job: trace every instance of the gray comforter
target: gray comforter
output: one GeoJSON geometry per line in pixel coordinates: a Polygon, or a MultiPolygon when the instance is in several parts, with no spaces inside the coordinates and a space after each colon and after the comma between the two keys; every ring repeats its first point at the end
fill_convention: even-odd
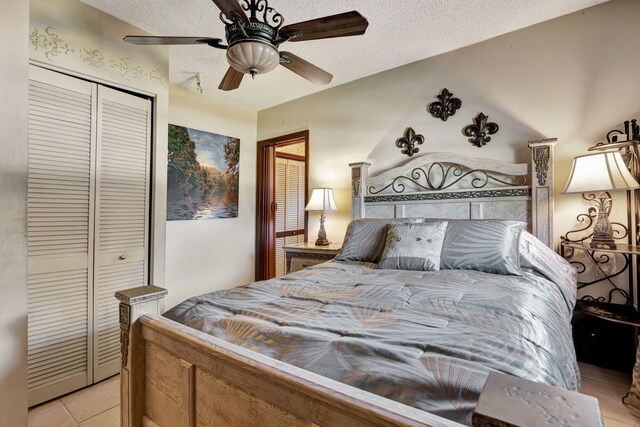
{"type": "Polygon", "coordinates": [[[493,370],[573,390],[579,388],[579,379],[571,335],[570,318],[575,299],[575,271],[563,259],[530,238],[521,241],[523,276],[498,275],[474,271],[450,270],[427,272],[380,270],[369,264],[330,262],[279,278],[192,298],[165,313],[166,317],[249,349],[339,381],[462,423],[470,424],[471,415],[489,372],[493,370]]]}

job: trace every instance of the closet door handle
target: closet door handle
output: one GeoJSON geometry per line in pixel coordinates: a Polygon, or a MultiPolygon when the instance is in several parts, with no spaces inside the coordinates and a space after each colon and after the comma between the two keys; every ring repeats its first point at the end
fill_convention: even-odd
{"type": "Polygon", "coordinates": [[[119,261],[120,260],[122,261],[126,259],[126,256],[124,255],[120,255],[119,257],[119,261]]]}

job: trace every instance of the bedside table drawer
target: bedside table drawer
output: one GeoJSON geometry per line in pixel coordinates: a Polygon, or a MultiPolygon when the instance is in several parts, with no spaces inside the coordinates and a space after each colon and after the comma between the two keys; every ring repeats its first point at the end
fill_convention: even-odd
{"type": "Polygon", "coordinates": [[[302,258],[295,258],[295,257],[291,259],[291,263],[290,272],[295,272],[311,266],[319,264],[325,262],[325,260],[314,259],[302,258]]]}
{"type": "Polygon", "coordinates": [[[305,242],[296,244],[288,245],[283,248],[285,252],[286,260],[286,270],[287,274],[293,272],[298,271],[307,267],[328,261],[336,257],[340,251],[341,246],[337,244],[332,244],[325,246],[317,246],[312,243],[305,242]]]}

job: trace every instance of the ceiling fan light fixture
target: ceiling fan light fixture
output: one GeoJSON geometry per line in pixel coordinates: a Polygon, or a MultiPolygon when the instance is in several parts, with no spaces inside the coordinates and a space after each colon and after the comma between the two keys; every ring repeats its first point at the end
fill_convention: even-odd
{"type": "Polygon", "coordinates": [[[273,70],[279,65],[280,61],[278,50],[273,46],[264,42],[252,41],[245,41],[230,46],[227,51],[227,60],[231,67],[240,72],[246,74],[250,74],[254,76],[257,74],[264,74],[273,70]]]}
{"type": "Polygon", "coordinates": [[[329,84],[334,76],[290,52],[279,53],[279,48],[282,43],[363,35],[368,27],[368,21],[357,11],[346,12],[284,26],[284,17],[268,4],[269,0],[212,0],[220,11],[219,17],[225,26],[226,46],[220,38],[203,37],[125,36],[125,42],[141,45],[207,45],[214,48],[226,50],[227,61],[230,65],[218,88],[225,91],[234,90],[238,88],[245,74],[255,75],[268,73],[280,65],[309,81],[316,84],[329,84]]]}

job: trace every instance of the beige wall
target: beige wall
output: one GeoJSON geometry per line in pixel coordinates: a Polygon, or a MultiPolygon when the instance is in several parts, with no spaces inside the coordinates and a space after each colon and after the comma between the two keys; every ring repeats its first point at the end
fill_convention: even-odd
{"type": "MultiPolygon", "coordinates": [[[[528,161],[529,153],[526,141],[543,137],[558,137],[556,193],[561,191],[567,178],[572,158],[604,138],[605,134],[626,119],[640,116],[640,85],[638,81],[640,33],[636,18],[640,15],[640,0],[614,0],[607,3],[518,31],[475,45],[385,72],[262,111],[258,115],[258,140],[307,129],[310,131],[310,187],[331,187],[335,189],[339,212],[328,216],[326,225],[329,238],[335,241],[341,240],[350,217],[350,179],[348,162],[371,161],[373,173],[403,163],[408,159],[394,145],[409,125],[427,138],[419,152],[452,152],[511,161],[528,161]],[[476,148],[468,143],[461,131],[480,110],[500,125],[500,130],[486,147],[476,148]],[[431,118],[425,107],[444,86],[462,99],[462,109],[446,122],[431,118]]],[[[575,216],[588,206],[575,195],[567,196],[559,195],[556,200],[555,228],[558,236],[575,224],[575,216]]],[[[614,215],[625,217],[624,201],[614,205],[614,215]]],[[[315,217],[310,220],[310,237],[317,233],[318,223],[315,217]]],[[[372,45],[371,55],[394,54],[379,51],[372,45]]]]}
{"type": "Polygon", "coordinates": [[[169,291],[167,306],[171,307],[187,298],[215,290],[247,284],[254,279],[256,180],[256,136],[257,112],[205,97],[194,91],[188,91],[180,87],[172,85],[170,90],[169,123],[240,138],[240,168],[239,213],[237,218],[181,221],[167,221],[167,257],[166,280],[169,291]]]}
{"type": "Polygon", "coordinates": [[[123,43],[122,38],[128,34],[145,34],[140,29],[77,0],[30,0],[29,43],[30,61],[34,64],[119,88],[134,91],[154,98],[154,163],[152,187],[153,194],[152,219],[152,246],[151,283],[160,286],[165,286],[165,229],[166,207],[167,123],[169,96],[168,88],[169,52],[167,47],[142,47],[123,43]]]}
{"type": "Polygon", "coordinates": [[[15,427],[26,426],[27,401],[26,384],[27,279],[26,220],[27,122],[28,53],[26,39],[28,31],[28,2],[21,0],[3,0],[0,4],[0,90],[3,100],[0,104],[0,127],[2,131],[0,138],[0,336],[0,427],[15,427]]]}

